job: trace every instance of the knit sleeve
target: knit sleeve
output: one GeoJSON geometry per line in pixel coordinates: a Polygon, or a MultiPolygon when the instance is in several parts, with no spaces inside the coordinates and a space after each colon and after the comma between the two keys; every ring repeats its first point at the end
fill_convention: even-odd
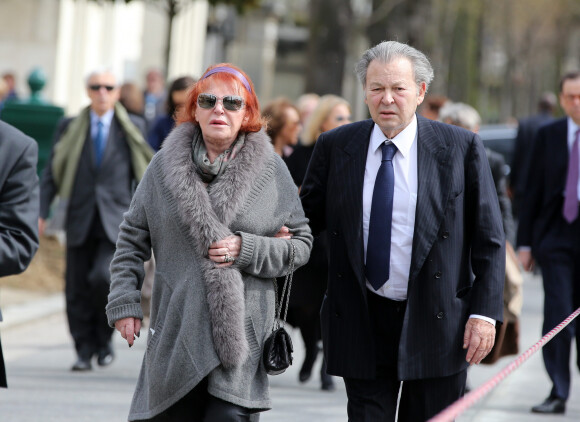
{"type": "Polygon", "coordinates": [[[284,276],[288,272],[292,250],[292,242],[295,252],[294,263],[295,269],[307,263],[310,256],[313,238],[298,195],[298,191],[285,165],[279,168],[275,177],[278,188],[278,199],[286,209],[288,216],[284,224],[292,234],[291,240],[259,235],[243,231],[235,232],[242,237],[241,251],[236,264],[242,271],[258,277],[268,278],[284,276]]]}

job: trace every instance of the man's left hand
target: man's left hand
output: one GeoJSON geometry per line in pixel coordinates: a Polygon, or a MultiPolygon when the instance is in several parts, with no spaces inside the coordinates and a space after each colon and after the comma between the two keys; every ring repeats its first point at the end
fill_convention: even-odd
{"type": "Polygon", "coordinates": [[[284,226],[282,226],[277,234],[274,235],[275,238],[290,239],[291,239],[293,235],[290,231],[288,227],[284,226]]]}
{"type": "Polygon", "coordinates": [[[472,365],[475,364],[479,364],[489,353],[494,345],[496,329],[494,325],[487,321],[476,318],[470,318],[466,324],[464,336],[464,341],[463,348],[467,349],[466,361],[472,365]]]}

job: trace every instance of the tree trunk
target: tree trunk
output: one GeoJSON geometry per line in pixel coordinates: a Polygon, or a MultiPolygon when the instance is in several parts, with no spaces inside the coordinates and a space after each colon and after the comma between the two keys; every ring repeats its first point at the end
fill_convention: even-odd
{"type": "Polygon", "coordinates": [[[321,95],[331,93],[341,95],[347,47],[347,39],[352,18],[352,10],[348,1],[320,0],[311,0],[310,5],[310,36],[308,44],[308,62],[305,91],[317,93],[321,95]]]}
{"type": "Polygon", "coordinates": [[[167,15],[168,21],[166,37],[166,43],[164,55],[164,62],[163,64],[164,68],[163,70],[165,75],[167,75],[169,70],[170,61],[170,57],[172,38],[172,30],[175,18],[179,12],[178,0],[167,0],[167,15]]]}

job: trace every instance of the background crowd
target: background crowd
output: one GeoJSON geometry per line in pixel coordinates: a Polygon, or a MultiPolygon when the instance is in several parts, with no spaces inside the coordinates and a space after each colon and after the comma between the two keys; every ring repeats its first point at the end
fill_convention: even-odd
{"type": "MultiPolygon", "coordinates": [[[[56,194],[67,200],[69,212],[65,224],[67,239],[67,314],[77,356],[72,368],[76,371],[91,371],[93,355],[100,366],[108,366],[113,360],[110,323],[101,312],[107,302],[109,271],[119,231],[118,227],[150,160],[160,151],[185,107],[196,107],[188,96],[198,79],[187,75],[167,81],[159,70],[153,69],[146,74],[144,88],[137,82],[120,82],[110,69],[97,69],[86,78],[87,95],[92,103],[76,117],[64,119],[54,135],[54,146],[50,162],[42,174],[39,231],[42,236],[56,194]],[[72,135],[95,139],[95,150],[85,146],[74,153],[56,145],[72,145],[72,135]],[[89,171],[95,161],[105,176],[96,176],[89,171]],[[87,291],[85,282],[95,288],[87,291]]],[[[520,268],[532,271],[535,258],[543,274],[546,297],[544,331],[549,330],[580,303],[577,271],[579,259],[577,209],[569,216],[558,213],[563,204],[562,191],[569,198],[580,191],[578,171],[570,177],[568,169],[578,166],[578,123],[580,119],[580,74],[573,72],[564,76],[557,92],[565,117],[556,121],[557,99],[553,93],[545,93],[538,100],[538,114],[519,121],[512,162],[507,164],[501,154],[485,148],[485,160],[492,174],[505,235],[505,282],[503,286],[503,322],[495,334],[495,347],[483,363],[494,363],[499,357],[518,353],[518,320],[522,304],[522,280],[520,268]],[[561,143],[557,148],[547,142],[554,137],[561,143]],[[576,156],[576,165],[567,159],[576,156]],[[550,163],[546,159],[555,149],[550,163]]],[[[298,191],[302,189],[308,166],[320,136],[352,121],[352,105],[339,95],[309,92],[296,99],[279,97],[265,103],[259,111],[274,152],[283,160],[298,191]]],[[[327,287],[329,246],[326,231],[315,232],[309,263],[296,270],[294,290],[290,300],[288,322],[300,332],[306,352],[299,374],[299,383],[307,382],[323,347],[319,313],[327,287]]],[[[559,340],[544,350],[546,368],[554,385],[546,401],[531,410],[540,413],[564,413],[569,391],[569,370],[561,365],[563,355],[568,362],[572,339],[579,334],[572,325],[559,340]]],[[[439,95],[427,95],[417,114],[432,120],[450,124],[477,133],[482,123],[479,113],[470,105],[439,95]]],[[[156,254],[144,257],[146,272],[140,294],[143,314],[149,317],[156,254]]],[[[0,78],[0,111],[9,101],[18,101],[12,72],[0,78]]],[[[319,386],[325,391],[335,390],[333,378],[327,372],[327,361],[322,357],[319,386]]],[[[225,99],[230,93],[209,85],[218,95],[213,104],[227,109],[225,99]]],[[[230,263],[228,247],[223,262],[230,263]]],[[[331,139],[336,132],[330,132],[325,139],[331,139]]]]}

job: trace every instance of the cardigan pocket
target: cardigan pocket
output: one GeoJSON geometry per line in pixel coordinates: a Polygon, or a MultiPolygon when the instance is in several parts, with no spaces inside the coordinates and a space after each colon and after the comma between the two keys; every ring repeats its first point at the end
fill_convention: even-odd
{"type": "Polygon", "coordinates": [[[147,360],[147,364],[150,364],[154,354],[162,332],[163,326],[163,320],[158,320],[155,325],[155,327],[149,327],[148,341],[145,354],[147,360]]]}

